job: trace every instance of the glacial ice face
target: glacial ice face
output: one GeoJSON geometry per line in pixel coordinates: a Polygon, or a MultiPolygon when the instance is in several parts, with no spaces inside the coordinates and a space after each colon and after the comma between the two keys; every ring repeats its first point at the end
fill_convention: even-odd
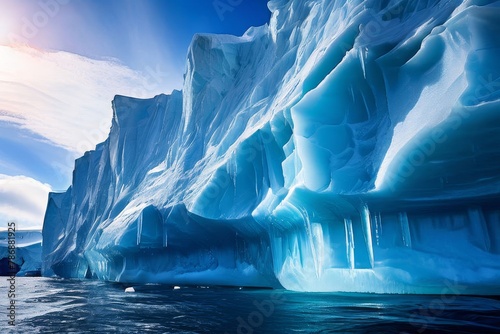
{"type": "MultiPolygon", "coordinates": [[[[11,238],[11,240],[15,240],[15,258],[11,261],[21,268],[20,269],[16,276],[25,276],[27,273],[35,271],[39,273],[42,266],[42,235],[41,231],[29,230],[15,231],[15,238],[11,238]]],[[[9,239],[7,231],[0,231],[0,259],[9,259],[9,239]]],[[[7,266],[0,268],[3,275],[9,274],[9,268],[8,261],[3,261],[2,264],[7,266]]]]}
{"type": "Polygon", "coordinates": [[[500,70],[496,62],[500,54],[500,1],[465,1],[388,0],[384,1],[272,1],[268,2],[273,15],[269,25],[250,29],[244,36],[196,35],[188,52],[184,90],[146,100],[117,96],[113,102],[114,116],[108,139],[76,161],[72,185],[66,193],[50,195],[43,231],[44,274],[78,278],[91,277],[113,281],[182,284],[284,287],[301,291],[344,291],[394,293],[500,293],[500,283],[500,161],[499,128],[500,70]]]}

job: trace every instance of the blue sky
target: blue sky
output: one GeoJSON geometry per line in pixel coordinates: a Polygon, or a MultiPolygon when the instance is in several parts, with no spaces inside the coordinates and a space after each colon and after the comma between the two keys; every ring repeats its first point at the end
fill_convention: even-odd
{"type": "Polygon", "coordinates": [[[0,0],[0,228],[10,220],[17,220],[21,228],[41,227],[48,191],[66,189],[70,183],[74,159],[104,140],[108,133],[112,115],[111,100],[115,94],[142,97],[150,97],[160,93],[169,93],[173,89],[181,89],[187,51],[194,33],[223,33],[241,35],[251,26],[266,24],[271,16],[265,0],[25,0],[0,0]]]}

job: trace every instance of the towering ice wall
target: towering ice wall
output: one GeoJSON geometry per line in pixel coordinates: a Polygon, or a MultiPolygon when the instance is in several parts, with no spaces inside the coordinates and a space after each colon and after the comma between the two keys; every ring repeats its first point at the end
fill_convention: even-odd
{"type": "Polygon", "coordinates": [[[411,0],[343,1],[321,0],[269,1],[272,17],[269,25],[248,30],[244,36],[196,35],[188,52],[184,90],[146,100],[117,96],[113,102],[113,121],[108,139],[76,161],[72,187],[64,194],[51,194],[43,227],[44,274],[66,277],[94,277],[109,281],[185,284],[284,287],[291,290],[428,293],[454,292],[499,294],[500,290],[500,66],[500,1],[411,0]]]}

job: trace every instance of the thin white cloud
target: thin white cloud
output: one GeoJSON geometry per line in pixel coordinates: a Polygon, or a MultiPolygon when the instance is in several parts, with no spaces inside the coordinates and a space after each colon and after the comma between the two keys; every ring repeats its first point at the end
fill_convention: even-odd
{"type": "MultiPolygon", "coordinates": [[[[146,98],[165,92],[167,87],[172,87],[175,83],[169,83],[164,73],[158,70],[151,69],[146,73],[139,73],[113,60],[95,60],[65,52],[50,52],[37,50],[29,47],[0,46],[0,121],[14,123],[48,140],[50,146],[61,147],[69,153],[63,159],[60,153],[43,157],[44,163],[57,167],[64,179],[71,174],[72,160],[93,148],[107,137],[112,117],[111,101],[116,94],[146,98]]],[[[12,220],[18,222],[18,228],[41,228],[48,197],[51,186],[25,176],[8,176],[0,174],[0,229],[5,228],[8,221],[12,220]]],[[[7,141],[0,141],[0,145],[10,145],[14,142],[25,149],[19,155],[34,157],[38,156],[40,148],[34,141],[35,136],[27,136],[20,132],[7,141]],[[33,152],[29,152],[29,147],[33,147],[33,152]]],[[[11,156],[0,156],[0,167],[5,170],[12,161],[22,161],[11,156]]],[[[44,152],[59,152],[44,148],[44,152]]],[[[15,154],[10,148],[9,154],[15,154]]]]}
{"type": "Polygon", "coordinates": [[[165,91],[167,86],[173,86],[166,82],[165,73],[151,69],[148,73],[139,73],[112,60],[95,60],[65,52],[51,52],[41,51],[26,47],[16,47],[0,46],[0,121],[14,122],[48,139],[56,145],[63,147],[77,155],[81,155],[85,151],[94,148],[96,144],[107,137],[112,116],[111,101],[116,94],[139,97],[151,97],[165,91]]]}
{"type": "Polygon", "coordinates": [[[8,176],[0,174],[0,229],[6,229],[8,221],[15,221],[17,229],[41,229],[48,198],[48,194],[51,190],[50,186],[25,176],[8,176]]]}

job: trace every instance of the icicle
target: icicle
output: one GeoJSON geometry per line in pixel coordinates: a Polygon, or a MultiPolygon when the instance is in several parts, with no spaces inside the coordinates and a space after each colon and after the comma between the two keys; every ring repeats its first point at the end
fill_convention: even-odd
{"type": "Polygon", "coordinates": [[[312,224],[308,212],[303,208],[297,208],[300,212],[304,220],[306,232],[311,253],[315,269],[316,277],[319,278],[321,270],[320,265],[321,260],[319,259],[322,255],[323,249],[323,237],[322,232],[320,224],[312,224]],[[317,231],[318,227],[314,225],[319,225],[319,231],[317,231]]]}
{"type": "Polygon", "coordinates": [[[381,218],[381,217],[380,213],[378,213],[374,215],[375,225],[376,246],[380,246],[380,235],[382,231],[381,218]]]}
{"type": "Polygon", "coordinates": [[[347,219],[344,219],[346,235],[346,247],[348,264],[350,269],[354,269],[355,265],[354,248],[354,236],[353,232],[352,221],[350,218],[345,218],[347,219]]]}
{"type": "Polygon", "coordinates": [[[412,247],[410,230],[409,227],[409,223],[408,218],[406,212],[402,212],[400,213],[399,214],[399,218],[401,226],[402,237],[404,246],[410,248],[412,247]]]}
{"type": "Polygon", "coordinates": [[[368,51],[367,48],[362,48],[364,49],[359,49],[359,57],[363,73],[363,76],[366,80],[366,75],[365,60],[367,56],[368,51]]]}
{"type": "Polygon", "coordinates": [[[293,244],[292,249],[291,258],[294,259],[295,263],[300,264],[301,267],[303,267],[303,265],[302,252],[300,251],[299,242],[297,235],[291,236],[293,244]]]}
{"type": "Polygon", "coordinates": [[[137,238],[136,245],[138,245],[139,246],[141,242],[142,226],[143,222],[143,216],[142,214],[138,217],[137,222],[137,238]]]}
{"type": "Polygon", "coordinates": [[[374,266],[374,257],[373,248],[372,235],[371,226],[370,213],[368,208],[369,207],[365,205],[362,209],[361,214],[361,218],[362,228],[366,245],[369,257],[371,267],[373,268],[374,266]]]}
{"type": "Polygon", "coordinates": [[[322,273],[323,264],[324,260],[324,245],[323,230],[321,224],[317,223],[313,223],[315,224],[311,224],[311,227],[314,245],[313,250],[315,253],[314,259],[315,263],[316,276],[319,278],[322,273]]]}

